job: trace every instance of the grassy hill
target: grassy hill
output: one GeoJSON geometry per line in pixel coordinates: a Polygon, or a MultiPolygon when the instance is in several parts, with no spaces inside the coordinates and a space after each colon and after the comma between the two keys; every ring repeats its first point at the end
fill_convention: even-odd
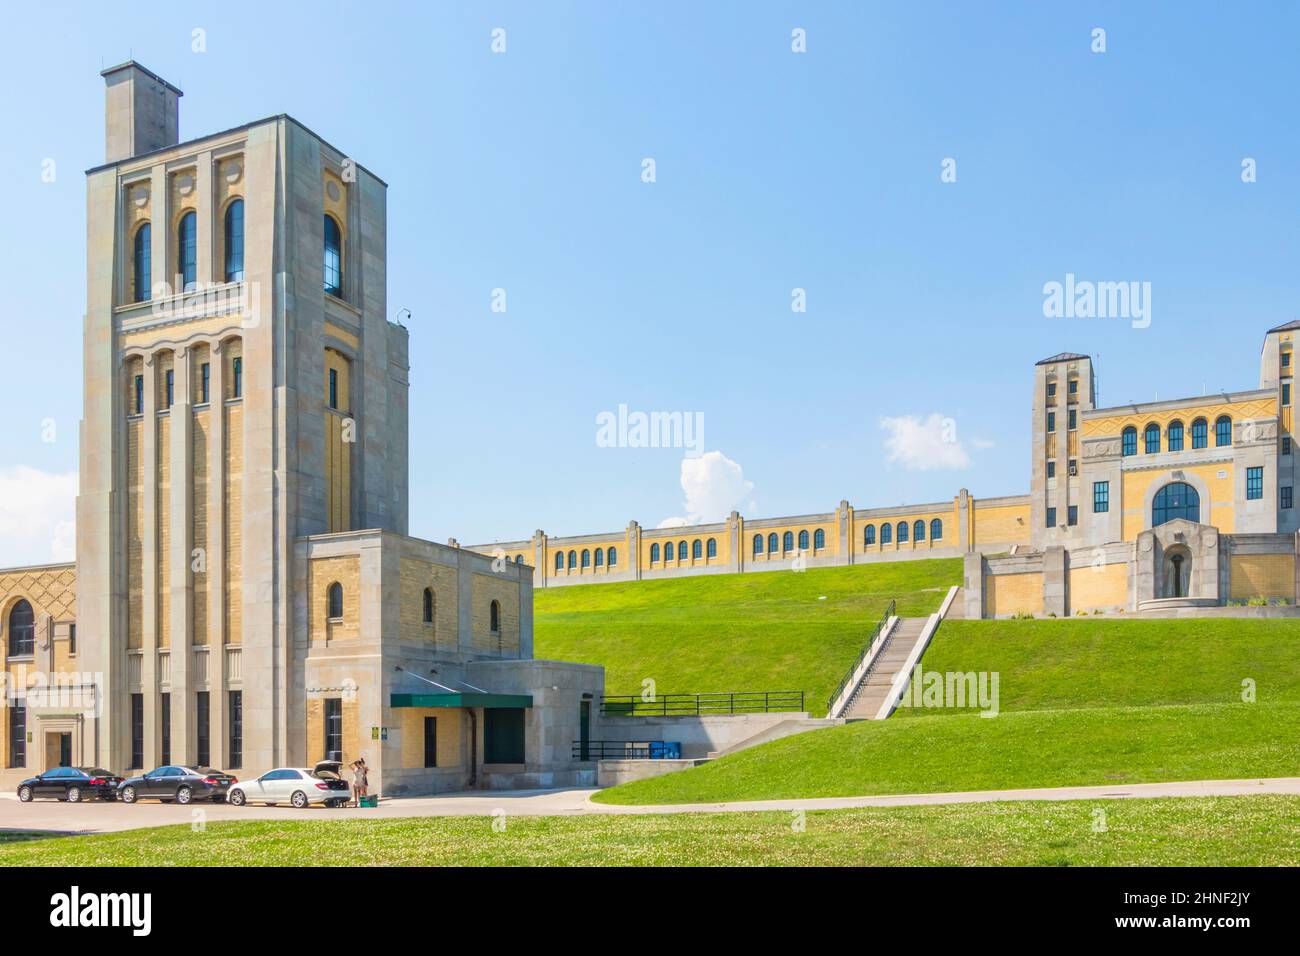
{"type": "Polygon", "coordinates": [[[1000,715],[992,719],[952,709],[901,710],[887,721],[858,723],[788,738],[739,753],[694,770],[627,785],[600,794],[597,799],[617,803],[661,803],[947,791],[1295,775],[1300,772],[1300,644],[1294,623],[1250,620],[952,622],[945,624],[921,664],[926,671],[997,671],[1000,675],[1000,715]],[[1254,680],[1257,698],[1252,704],[1241,699],[1243,679],[1254,680]]]}
{"type": "Polygon", "coordinates": [[[607,694],[640,694],[644,679],[654,679],[659,694],[802,689],[807,694],[806,707],[821,716],[825,701],[855,657],[891,599],[896,599],[901,616],[924,616],[936,611],[949,587],[960,582],[961,563],[957,558],[737,575],[712,575],[689,578],[551,588],[535,591],[535,657],[605,665],[607,694]]]}

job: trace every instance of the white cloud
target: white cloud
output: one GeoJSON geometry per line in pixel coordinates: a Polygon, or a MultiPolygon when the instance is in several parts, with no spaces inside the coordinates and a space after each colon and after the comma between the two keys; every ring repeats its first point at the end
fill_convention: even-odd
{"type": "Polygon", "coordinates": [[[75,507],[78,490],[77,472],[52,473],[25,466],[0,469],[0,567],[74,560],[75,556],[75,507]]]}
{"type": "Polygon", "coordinates": [[[923,419],[918,416],[884,417],[880,418],[880,426],[886,433],[885,445],[888,461],[900,463],[908,470],[961,470],[970,466],[970,458],[962,443],[957,437],[955,420],[933,413],[923,419]]]}
{"type": "Polygon", "coordinates": [[[681,464],[680,482],[685,494],[684,507],[687,515],[666,518],[657,527],[664,528],[724,520],[753,489],[753,482],[744,480],[742,467],[715,449],[693,458],[684,458],[681,464]]]}

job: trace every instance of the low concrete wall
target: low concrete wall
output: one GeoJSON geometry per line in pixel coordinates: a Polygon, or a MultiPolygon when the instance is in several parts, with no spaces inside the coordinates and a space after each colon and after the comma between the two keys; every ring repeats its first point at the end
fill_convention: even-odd
{"type": "Polygon", "coordinates": [[[646,779],[693,768],[709,761],[706,760],[671,760],[663,759],[655,760],[646,759],[642,760],[599,760],[596,774],[598,787],[609,787],[642,779],[646,779]]]}
{"type": "Polygon", "coordinates": [[[712,753],[726,750],[734,745],[788,721],[810,717],[809,713],[787,712],[759,714],[653,717],[618,717],[604,716],[599,719],[599,739],[610,740],[680,742],[683,760],[704,758],[712,753]]]}

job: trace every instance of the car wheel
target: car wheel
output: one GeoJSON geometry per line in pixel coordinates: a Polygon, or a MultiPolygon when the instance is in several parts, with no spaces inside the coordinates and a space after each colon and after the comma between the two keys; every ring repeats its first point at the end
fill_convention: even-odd
{"type": "Polygon", "coordinates": [[[181,786],[176,793],[176,800],[179,804],[184,805],[189,804],[192,798],[192,791],[190,787],[186,786],[181,786]]]}
{"type": "Polygon", "coordinates": [[[246,801],[246,795],[241,791],[237,790],[230,793],[228,799],[231,804],[237,807],[241,807],[245,805],[246,801]]]}
{"type": "Polygon", "coordinates": [[[67,800],[71,803],[79,803],[82,798],[82,793],[80,787],[73,786],[68,789],[67,794],[67,800]]]}
{"type": "Polygon", "coordinates": [[[307,806],[308,802],[307,795],[302,791],[295,791],[291,797],[291,803],[296,808],[303,808],[307,806]]]}
{"type": "Polygon", "coordinates": [[[122,801],[127,804],[134,804],[137,799],[137,792],[135,787],[130,786],[123,788],[121,793],[122,801]]]}
{"type": "Polygon", "coordinates": [[[18,790],[18,796],[21,802],[31,802],[33,798],[33,792],[30,786],[23,785],[18,790]]]}

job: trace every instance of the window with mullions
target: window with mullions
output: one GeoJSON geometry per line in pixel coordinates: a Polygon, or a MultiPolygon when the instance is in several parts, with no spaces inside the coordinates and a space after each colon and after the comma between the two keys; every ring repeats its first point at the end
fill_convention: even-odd
{"type": "Polygon", "coordinates": [[[242,767],[242,691],[233,690],[228,692],[229,732],[229,742],[227,766],[233,769],[242,767]]]}
{"type": "Polygon", "coordinates": [[[201,767],[206,767],[211,765],[210,740],[210,691],[198,691],[196,695],[196,715],[197,761],[201,767]]]}
{"type": "Polygon", "coordinates": [[[1094,483],[1094,513],[1107,513],[1109,510],[1109,481],[1099,481],[1094,483]]]}
{"type": "Polygon", "coordinates": [[[752,545],[752,555],[757,556],[763,553],[763,537],[760,533],[753,536],[752,545]]]}
{"type": "Polygon", "coordinates": [[[336,582],[330,585],[327,591],[327,617],[332,620],[337,620],[343,618],[343,589],[340,583],[336,582]]]}
{"type": "Polygon", "coordinates": [[[21,768],[26,766],[25,750],[26,746],[26,731],[27,727],[25,699],[20,699],[10,703],[8,708],[9,724],[9,749],[8,768],[21,768]]]}
{"type": "Polygon", "coordinates": [[[1283,486],[1279,488],[1280,508],[1284,510],[1290,510],[1293,506],[1293,490],[1292,486],[1283,486]]]}
{"type": "Polygon", "coordinates": [[[706,558],[713,559],[717,557],[717,541],[713,537],[707,540],[706,549],[706,558]]]}
{"type": "Polygon", "coordinates": [[[814,550],[820,550],[825,548],[825,533],[823,529],[819,529],[814,532],[813,543],[814,550]]]}
{"type": "Polygon", "coordinates": [[[164,408],[169,409],[174,405],[174,370],[168,369],[165,374],[165,397],[164,408]]]}
{"type": "Polygon", "coordinates": [[[151,295],[151,224],[143,223],[135,233],[133,254],[134,264],[134,278],[133,299],[136,303],[150,301],[151,295]]]}
{"type": "Polygon", "coordinates": [[[1067,507],[1067,524],[1070,526],[1077,526],[1078,520],[1078,508],[1074,504],[1067,507]]]}
{"type": "Polygon", "coordinates": [[[591,567],[591,560],[590,551],[584,548],[581,553],[581,568],[585,569],[591,567]]]}
{"type": "Polygon", "coordinates": [[[338,297],[342,295],[341,280],[341,233],[338,223],[327,214],[324,218],[324,257],[323,264],[325,293],[338,297]]]}
{"type": "Polygon", "coordinates": [[[876,531],[874,525],[867,525],[864,529],[864,537],[863,542],[864,546],[874,546],[876,539],[876,531]]]}
{"type": "Polygon", "coordinates": [[[1137,454],[1137,431],[1136,427],[1130,426],[1124,429],[1122,433],[1122,456],[1133,456],[1137,454]]]}
{"type": "Polygon", "coordinates": [[[931,520],[930,525],[930,537],[932,542],[941,540],[943,536],[943,523],[941,519],[936,518],[931,520]]]}
{"type": "Polygon", "coordinates": [[[1208,443],[1208,424],[1205,418],[1197,418],[1192,425],[1192,449],[1203,449],[1207,447],[1208,443]]]}
{"type": "Polygon", "coordinates": [[[885,523],[881,525],[880,536],[881,545],[892,544],[892,525],[885,523]]]}
{"type": "Polygon", "coordinates": [[[228,207],[225,216],[224,224],[225,282],[241,282],[244,277],[244,209],[242,200],[235,200],[228,207]]]}
{"type": "Polygon", "coordinates": [[[196,266],[197,220],[196,213],[192,210],[185,213],[179,221],[177,235],[177,248],[178,254],[177,269],[182,285],[182,290],[186,292],[192,291],[196,285],[196,266]]]}
{"type": "Polygon", "coordinates": [[[1047,415],[1046,431],[1049,433],[1054,433],[1056,429],[1056,419],[1055,412],[1048,412],[1047,415]]]}
{"type": "Polygon", "coordinates": [[[607,554],[607,564],[609,567],[613,567],[617,565],[617,549],[610,547],[607,554]]]}
{"type": "MultiPolygon", "coordinates": [[[[563,552],[557,552],[555,556],[555,571],[561,571],[564,567],[564,556],[563,552]]],[[[651,561],[658,561],[658,545],[652,545],[651,554],[651,561]]]]}
{"type": "Polygon", "coordinates": [[[769,534],[768,539],[768,549],[769,555],[779,552],[779,546],[778,535],[774,532],[769,534]]]}
{"type": "Polygon", "coordinates": [[[907,522],[898,522],[896,529],[896,539],[899,544],[907,543],[909,539],[909,528],[907,522]]]}
{"type": "Polygon", "coordinates": [[[1057,511],[1055,507],[1048,507],[1046,510],[1046,526],[1052,528],[1056,526],[1057,511]]]}
{"type": "Polygon", "coordinates": [[[328,374],[328,403],[330,408],[334,410],[338,410],[338,374],[337,369],[330,368],[328,374]]]}
{"type": "Polygon", "coordinates": [[[130,767],[139,769],[144,767],[144,727],[143,694],[132,694],[130,703],[131,715],[131,760],[130,767]]]}
{"type": "Polygon", "coordinates": [[[205,404],[210,401],[210,364],[205,362],[200,365],[200,401],[205,404]]]}
{"type": "Polygon", "coordinates": [[[691,555],[692,559],[699,560],[703,555],[703,544],[701,539],[695,539],[692,543],[691,547],[692,551],[691,555]]]}
{"type": "Polygon", "coordinates": [[[914,522],[913,529],[913,540],[916,542],[920,542],[925,540],[925,532],[926,526],[924,520],[918,520],[914,522]]]}
{"type": "Polygon", "coordinates": [[[789,552],[793,550],[794,546],[794,541],[793,532],[787,531],[782,534],[782,546],[783,552],[789,552]]]}
{"type": "Polygon", "coordinates": [[[593,561],[594,567],[599,568],[604,567],[604,551],[601,547],[594,550],[593,561]]]}
{"type": "Polygon", "coordinates": [[[686,540],[683,540],[678,543],[678,560],[683,561],[687,560],[688,550],[688,544],[686,540]]]}
{"type": "Polygon", "coordinates": [[[1174,421],[1168,426],[1167,433],[1167,446],[1169,451],[1174,452],[1183,450],[1184,440],[1184,427],[1182,421],[1174,421]]]}
{"type": "Polygon", "coordinates": [[[1153,423],[1146,426],[1144,437],[1144,450],[1146,454],[1155,454],[1160,452],[1161,444],[1161,431],[1158,424],[1153,423]]]}
{"type": "Polygon", "coordinates": [[[342,717],[342,698],[325,698],[324,703],[324,742],[325,760],[342,761],[342,740],[343,736],[342,717]]]}
{"type": "Polygon", "coordinates": [[[807,550],[809,546],[809,536],[808,531],[806,529],[799,531],[798,540],[798,546],[800,550],[807,550]]]}
{"type": "Polygon", "coordinates": [[[242,397],[242,357],[235,357],[232,361],[232,398],[238,398],[242,397]]]}
{"type": "Polygon", "coordinates": [[[1258,500],[1263,498],[1263,467],[1256,466],[1247,468],[1247,492],[1246,496],[1248,500],[1258,500]]]}
{"type": "Polygon", "coordinates": [[[1163,487],[1154,497],[1152,509],[1152,528],[1176,519],[1183,519],[1195,522],[1200,522],[1199,495],[1192,486],[1181,482],[1174,482],[1163,487]]]}
{"type": "Polygon", "coordinates": [[[133,383],[134,405],[134,414],[139,415],[143,415],[144,397],[144,380],[143,375],[135,375],[133,383]]]}
{"type": "Polygon", "coordinates": [[[35,619],[32,605],[25,599],[20,599],[11,608],[8,621],[8,657],[30,657],[34,655],[35,619]]]}
{"type": "Polygon", "coordinates": [[[171,764],[171,693],[161,693],[160,698],[161,752],[161,764],[171,764]]]}
{"type": "Polygon", "coordinates": [[[1232,445],[1232,421],[1230,417],[1226,416],[1221,416],[1216,421],[1216,447],[1223,447],[1232,445]]]}

